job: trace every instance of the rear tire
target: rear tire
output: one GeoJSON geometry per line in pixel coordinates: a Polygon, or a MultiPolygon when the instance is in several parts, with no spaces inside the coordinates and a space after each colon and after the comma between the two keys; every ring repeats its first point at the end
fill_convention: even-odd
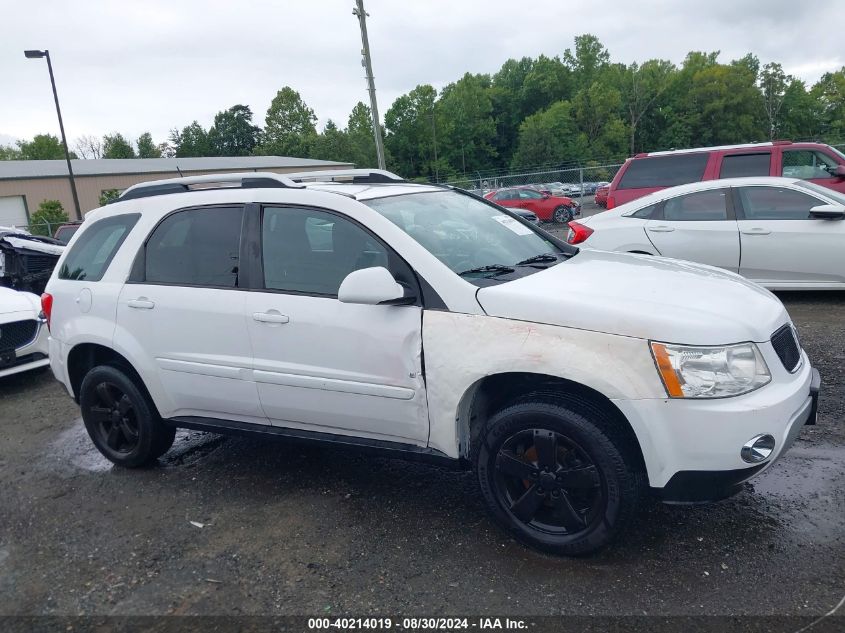
{"type": "Polygon", "coordinates": [[[86,429],[97,449],[108,459],[118,465],[130,468],[142,466],[155,460],[169,449],[175,439],[175,429],[165,425],[149,398],[130,375],[121,368],[102,364],[90,370],[83,379],[80,389],[80,405],[86,429]]]}
{"type": "Polygon", "coordinates": [[[593,553],[608,544],[629,522],[643,493],[645,477],[635,468],[633,459],[626,460],[626,449],[608,436],[596,422],[562,402],[533,397],[511,405],[495,414],[487,421],[474,457],[477,476],[486,505],[498,524],[522,542],[534,548],[557,555],[576,556],[593,553]]]}

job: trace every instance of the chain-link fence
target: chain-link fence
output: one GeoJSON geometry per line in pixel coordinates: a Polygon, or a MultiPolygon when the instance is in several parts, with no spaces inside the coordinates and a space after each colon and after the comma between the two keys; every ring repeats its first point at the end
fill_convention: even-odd
{"type": "Polygon", "coordinates": [[[611,181],[622,164],[607,165],[553,169],[546,168],[487,175],[479,173],[475,178],[469,177],[444,183],[484,195],[489,191],[506,187],[533,185],[572,197],[582,197],[593,196],[597,188],[611,181]]]}

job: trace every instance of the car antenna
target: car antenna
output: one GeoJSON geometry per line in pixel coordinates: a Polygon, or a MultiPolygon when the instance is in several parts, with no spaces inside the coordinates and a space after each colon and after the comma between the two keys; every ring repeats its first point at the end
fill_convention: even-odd
{"type": "Polygon", "coordinates": [[[179,174],[180,177],[184,177],[181,171],[178,166],[179,165],[176,165],[176,169],[179,174]]]}

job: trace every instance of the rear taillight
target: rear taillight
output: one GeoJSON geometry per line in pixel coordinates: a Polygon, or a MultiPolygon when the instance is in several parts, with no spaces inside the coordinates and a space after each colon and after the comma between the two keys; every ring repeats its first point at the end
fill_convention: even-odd
{"type": "Polygon", "coordinates": [[[51,315],[53,304],[53,296],[48,293],[43,293],[41,296],[41,303],[42,313],[47,323],[48,329],[49,331],[51,320],[51,315]]]}
{"type": "Polygon", "coordinates": [[[573,221],[568,223],[569,229],[570,229],[566,241],[570,244],[578,244],[583,242],[595,231],[589,227],[573,221]]]}
{"type": "Polygon", "coordinates": [[[608,194],[606,202],[606,209],[609,210],[615,207],[615,200],[613,196],[608,194]]]}

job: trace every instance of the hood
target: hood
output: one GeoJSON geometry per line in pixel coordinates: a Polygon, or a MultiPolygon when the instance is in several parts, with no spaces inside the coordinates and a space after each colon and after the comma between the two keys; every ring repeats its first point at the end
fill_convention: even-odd
{"type": "Polygon", "coordinates": [[[36,316],[40,311],[40,299],[37,295],[30,293],[17,291],[6,287],[0,286],[0,314],[16,312],[35,312],[36,316]]]}
{"type": "Polygon", "coordinates": [[[746,341],[765,342],[779,326],[788,321],[788,316],[781,302],[769,291],[733,273],[709,266],[659,257],[587,250],[581,250],[577,255],[553,267],[513,281],[479,289],[477,298],[484,311],[492,316],[544,323],[679,344],[700,345],[730,344],[746,341]]]}

